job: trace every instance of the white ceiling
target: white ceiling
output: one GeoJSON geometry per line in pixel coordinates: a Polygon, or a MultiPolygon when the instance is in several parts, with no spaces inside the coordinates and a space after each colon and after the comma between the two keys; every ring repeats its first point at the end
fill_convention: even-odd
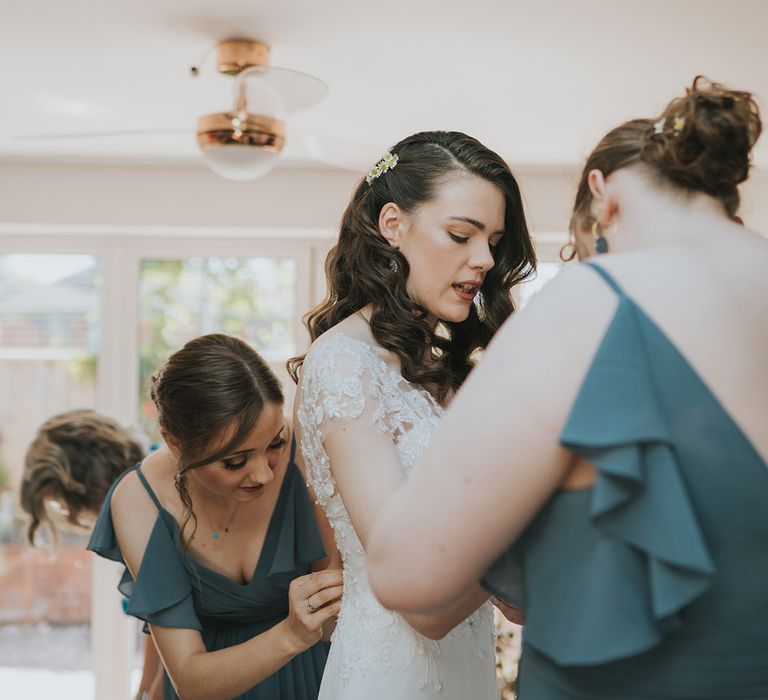
{"type": "MultiPolygon", "coordinates": [[[[261,39],[272,45],[272,65],[308,72],[328,82],[329,94],[321,104],[288,120],[285,164],[305,164],[314,155],[362,169],[399,138],[420,129],[459,129],[475,135],[517,167],[575,165],[607,129],[633,116],[653,116],[698,73],[756,93],[768,115],[768,0],[527,0],[407,0],[129,0],[0,0],[0,160],[197,163],[194,126],[197,116],[231,107],[231,83],[215,72],[212,54],[196,80],[189,77],[189,68],[214,41],[233,36],[261,39]],[[189,133],[34,142],[14,140],[21,134],[148,129],[186,129],[189,133]]],[[[755,154],[757,165],[768,168],[768,136],[755,154]]]]}

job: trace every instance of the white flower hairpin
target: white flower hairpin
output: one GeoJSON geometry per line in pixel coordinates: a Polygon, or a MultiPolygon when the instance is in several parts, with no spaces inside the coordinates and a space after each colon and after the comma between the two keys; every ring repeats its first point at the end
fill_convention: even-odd
{"type": "Polygon", "coordinates": [[[369,186],[375,178],[376,179],[389,170],[393,169],[398,164],[398,155],[387,152],[383,158],[372,168],[368,172],[366,176],[366,181],[369,186]]]}
{"type": "MultiPolygon", "coordinates": [[[[675,136],[679,136],[685,126],[686,120],[684,116],[679,115],[672,118],[672,131],[675,136]]],[[[666,117],[663,117],[653,124],[654,135],[663,134],[667,123],[666,117]]]]}

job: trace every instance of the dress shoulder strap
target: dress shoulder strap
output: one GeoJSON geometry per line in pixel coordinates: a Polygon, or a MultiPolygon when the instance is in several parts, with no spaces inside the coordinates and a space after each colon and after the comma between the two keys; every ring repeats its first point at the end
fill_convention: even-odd
{"type": "Polygon", "coordinates": [[[627,296],[621,287],[611,275],[601,266],[593,262],[586,262],[585,264],[595,270],[616,293],[618,296],[623,298],[627,296]]]}
{"type": "Polygon", "coordinates": [[[158,510],[162,510],[162,507],[158,498],[146,479],[141,469],[140,464],[136,469],[137,475],[158,509],[158,510]]]}

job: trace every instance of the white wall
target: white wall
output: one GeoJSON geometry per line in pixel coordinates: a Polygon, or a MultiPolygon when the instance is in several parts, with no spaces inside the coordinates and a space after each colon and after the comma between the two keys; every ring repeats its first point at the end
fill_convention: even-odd
{"type": "Polygon", "coordinates": [[[246,183],[225,181],[201,167],[0,164],[0,222],[18,222],[52,224],[104,224],[122,226],[139,226],[151,225],[247,227],[251,226],[336,227],[358,175],[346,171],[285,169],[276,171],[261,179],[246,183]]]}
{"type": "MultiPolygon", "coordinates": [[[[519,169],[515,171],[521,184],[528,208],[531,227],[535,233],[562,231],[566,229],[570,216],[580,173],[579,168],[563,168],[559,169],[519,169]]],[[[741,214],[747,226],[768,236],[768,170],[753,169],[750,179],[741,187],[742,201],[741,214]]]]}
{"type": "MultiPolygon", "coordinates": [[[[191,166],[166,167],[156,166],[0,164],[0,224],[94,225],[139,227],[166,226],[210,227],[308,227],[335,230],[359,175],[348,171],[315,169],[279,169],[259,180],[247,183],[225,181],[201,167],[191,166]]],[[[532,229],[537,234],[563,233],[566,229],[579,172],[574,168],[516,169],[527,205],[532,229]]],[[[743,217],[750,227],[768,234],[768,170],[755,171],[743,191],[743,217]]]]}

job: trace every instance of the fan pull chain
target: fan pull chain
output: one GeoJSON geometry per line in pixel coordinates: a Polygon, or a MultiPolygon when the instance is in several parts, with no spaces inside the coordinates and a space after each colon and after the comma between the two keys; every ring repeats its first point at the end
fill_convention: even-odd
{"type": "Polygon", "coordinates": [[[206,48],[198,62],[190,67],[190,75],[193,77],[197,77],[200,72],[200,67],[205,61],[208,57],[210,53],[213,49],[217,47],[219,42],[214,42],[206,48]]]}

